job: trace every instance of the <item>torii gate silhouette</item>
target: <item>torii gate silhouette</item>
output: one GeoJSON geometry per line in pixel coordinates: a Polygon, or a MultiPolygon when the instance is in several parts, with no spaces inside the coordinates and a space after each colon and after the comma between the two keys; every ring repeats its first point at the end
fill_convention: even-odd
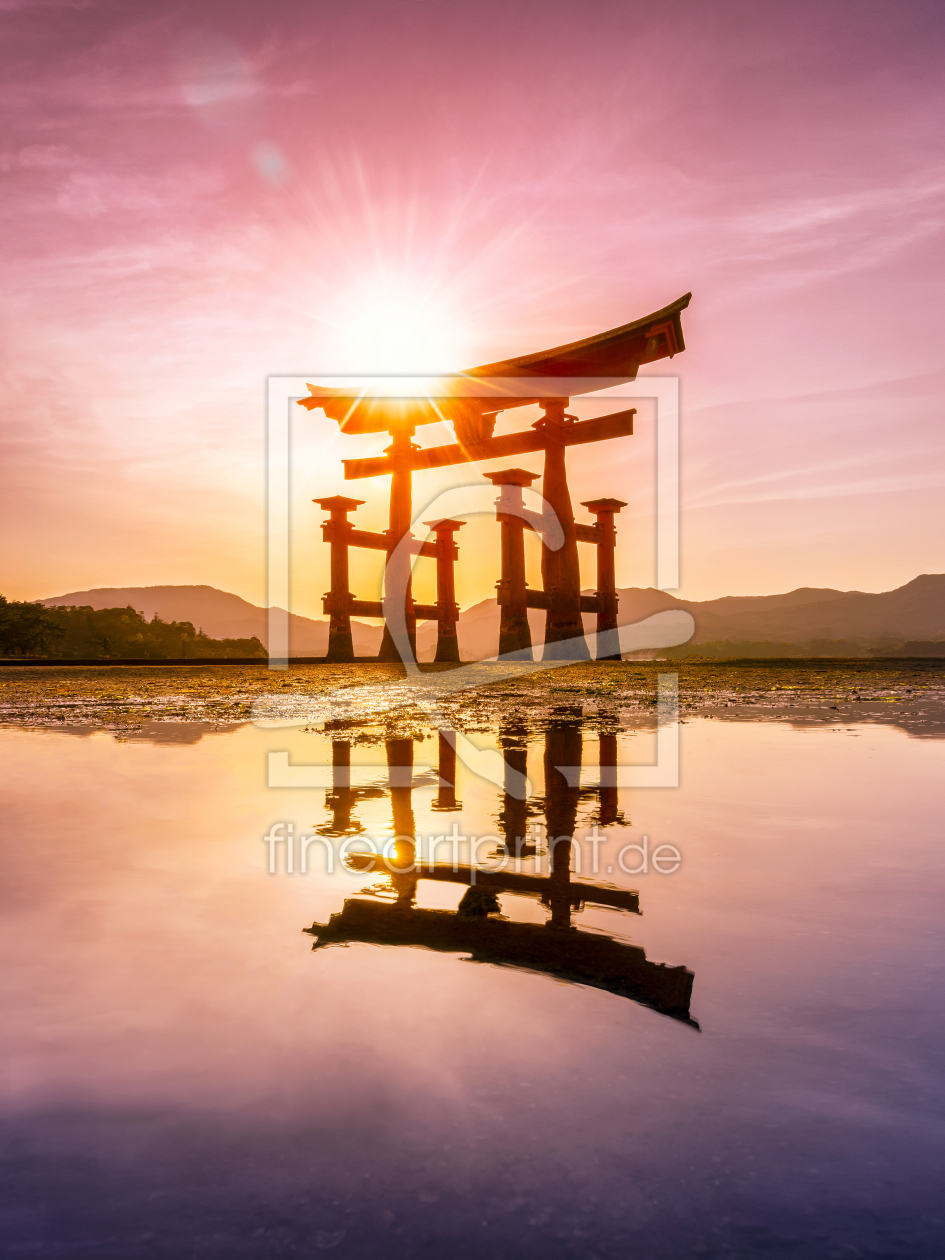
{"type": "MultiPolygon", "coordinates": [[[[424,397],[399,398],[367,396],[363,388],[334,389],[308,385],[311,396],[298,401],[309,410],[321,409],[348,434],[388,432],[393,440],[383,456],[343,460],[346,480],[391,475],[389,527],[383,534],[357,530],[346,518],[362,501],[336,496],[314,500],[332,513],[322,529],[332,548],[332,588],[323,605],[331,619],[327,660],[353,660],[350,615],[382,616],[382,602],[357,600],[348,589],[347,546],[360,546],[387,552],[390,587],[405,589],[408,635],[415,656],[417,616],[437,620],[439,634],[436,660],[459,661],[451,565],[458,555],[453,535],[460,521],[430,522],[437,541],[412,544],[411,552],[437,558],[437,604],[417,606],[412,599],[409,572],[394,574],[394,565],[409,565],[409,555],[393,555],[412,524],[412,475],[414,471],[544,451],[543,496],[559,520],[565,538],[560,549],[542,548],[543,591],[526,591],[518,550],[522,530],[504,526],[512,518],[496,504],[510,545],[503,545],[503,571],[499,591],[504,633],[499,649],[531,657],[526,607],[547,609],[544,657],[586,659],[581,612],[597,612],[599,632],[616,628],[616,597],[613,574],[614,516],[625,504],[615,499],[589,500],[585,505],[599,517],[596,525],[576,524],[566,477],[565,450],[570,446],[632,435],[635,408],[580,422],[565,411],[571,397],[635,380],[639,367],[685,350],[681,318],[692,297],[688,293],[667,307],[617,328],[563,346],[481,366],[428,382],[424,397]],[[536,403],[545,414],[529,431],[493,436],[499,412],[536,403]],[[598,595],[581,597],[577,541],[595,542],[598,547],[598,595]],[[458,442],[425,449],[411,441],[418,426],[450,420],[458,442]]],[[[487,474],[502,492],[529,484],[536,475],[512,468],[505,474],[487,474]]],[[[401,659],[386,625],[378,661],[401,659]]],[[[615,658],[604,639],[603,659],[615,658]]]]}

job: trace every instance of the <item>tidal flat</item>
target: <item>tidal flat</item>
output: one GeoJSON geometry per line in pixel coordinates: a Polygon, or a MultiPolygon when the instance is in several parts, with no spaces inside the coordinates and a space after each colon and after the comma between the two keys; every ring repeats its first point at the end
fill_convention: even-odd
{"type": "MultiPolygon", "coordinates": [[[[657,679],[663,673],[677,676],[680,715],[752,720],[892,722],[916,735],[941,731],[945,709],[945,660],[853,660],[592,662],[489,684],[485,665],[481,685],[445,696],[439,705],[457,730],[491,729],[512,711],[529,731],[540,731],[563,703],[586,703],[616,725],[647,719],[656,703],[657,679]]],[[[285,691],[318,698],[343,688],[370,687],[380,694],[406,677],[401,666],[379,664],[293,665],[287,670],[269,670],[266,665],[114,666],[7,666],[0,670],[0,724],[56,728],[73,727],[113,730],[118,736],[134,734],[162,722],[227,725],[251,721],[254,703],[264,696],[285,691]]],[[[395,706],[384,717],[388,734],[415,729],[421,716],[395,706]]],[[[422,666],[423,675],[451,671],[449,666],[422,666]]]]}

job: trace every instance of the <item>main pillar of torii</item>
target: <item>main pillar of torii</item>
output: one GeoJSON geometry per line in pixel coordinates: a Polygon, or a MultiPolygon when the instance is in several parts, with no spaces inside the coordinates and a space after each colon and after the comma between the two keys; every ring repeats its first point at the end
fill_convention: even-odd
{"type": "MultiPolygon", "coordinates": [[[[409,536],[412,519],[412,482],[410,456],[416,445],[412,441],[413,427],[402,424],[392,429],[392,444],[387,450],[391,463],[391,487],[390,491],[387,565],[385,571],[385,592],[401,589],[405,592],[405,613],[408,639],[414,658],[416,658],[416,617],[412,595],[411,568],[412,558],[405,548],[397,548],[402,539],[409,536]]],[[[381,646],[377,660],[384,662],[398,662],[401,658],[385,620],[381,646]]]]}
{"type": "Polygon", "coordinates": [[[577,420],[565,413],[565,401],[541,402],[544,417],[535,426],[546,438],[542,493],[547,504],[556,515],[563,537],[562,545],[555,550],[543,545],[541,556],[543,588],[548,598],[543,659],[589,660],[581,614],[580,575],[574,514],[567,482],[565,460],[567,431],[577,420]]]}

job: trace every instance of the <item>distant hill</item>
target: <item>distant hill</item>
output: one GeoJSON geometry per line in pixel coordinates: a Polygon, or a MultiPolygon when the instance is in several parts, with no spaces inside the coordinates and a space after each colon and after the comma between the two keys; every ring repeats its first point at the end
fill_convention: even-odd
{"type": "MultiPolygon", "coordinates": [[[[619,623],[633,623],[665,609],[680,608],[692,613],[697,627],[691,644],[725,641],[807,644],[817,640],[863,640],[865,650],[881,642],[931,641],[945,635],[945,574],[922,575],[896,590],[879,594],[809,587],[771,596],[730,596],[708,601],[685,601],[653,588],[620,589],[619,623]]],[[[150,619],[156,613],[166,620],[188,620],[213,638],[243,638],[255,635],[267,644],[267,610],[210,586],[155,586],[98,589],[74,592],[41,601],[47,605],[86,604],[96,608],[133,606],[150,619]]],[[[498,652],[499,610],[494,600],[486,600],[461,612],[458,628],[460,655],[465,660],[481,659],[498,652]]],[[[328,622],[290,614],[290,652],[294,655],[323,655],[327,649],[328,622]]],[[[355,622],[353,628],[355,655],[375,655],[380,645],[382,628],[355,622]]],[[[434,622],[418,626],[418,657],[432,660],[437,633],[434,622]]],[[[536,642],[540,637],[545,614],[532,609],[528,616],[536,642]]],[[[593,615],[584,616],[586,629],[593,629],[593,615]]]]}
{"type": "MultiPolygon", "coordinates": [[[[864,649],[882,641],[930,640],[945,635],[945,575],[922,575],[899,589],[883,593],[844,592],[827,588],[801,588],[796,591],[769,596],[723,597],[708,601],[686,601],[652,588],[626,588],[619,590],[618,624],[631,624],[666,609],[679,608],[690,612],[697,626],[691,644],[725,641],[765,641],[803,645],[818,640],[865,640],[864,649]]],[[[462,659],[477,659],[495,654],[498,650],[499,610],[495,600],[487,600],[462,612],[457,631],[462,659]]],[[[418,655],[422,660],[435,643],[436,629],[433,622],[418,628],[418,655]]],[[[534,638],[540,635],[544,614],[530,609],[529,618],[534,638]]],[[[594,629],[594,615],[584,615],[585,630],[594,629]]]]}
{"type": "MultiPolygon", "coordinates": [[[[47,606],[86,605],[96,609],[130,605],[150,620],[157,614],[164,620],[187,620],[213,638],[247,638],[255,635],[268,648],[268,611],[237,596],[206,585],[103,588],[72,592],[40,601],[47,606]]],[[[289,614],[290,654],[322,656],[327,650],[328,622],[289,614]]],[[[380,647],[382,628],[352,622],[355,655],[375,655],[380,647]]]]}
{"type": "Polygon", "coordinates": [[[804,589],[782,596],[762,597],[733,609],[728,599],[686,605],[696,620],[695,643],[718,639],[761,640],[801,643],[819,639],[928,640],[945,634],[945,574],[920,575],[900,588],[882,593],[804,589]]]}

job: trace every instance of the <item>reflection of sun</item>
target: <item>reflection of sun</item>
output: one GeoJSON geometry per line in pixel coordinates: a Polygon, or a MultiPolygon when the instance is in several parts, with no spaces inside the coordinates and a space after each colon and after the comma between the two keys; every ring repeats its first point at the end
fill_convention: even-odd
{"type": "Polygon", "coordinates": [[[388,282],[357,289],[337,310],[332,321],[336,328],[341,352],[358,371],[373,373],[428,373],[458,369],[461,365],[462,340],[455,312],[447,302],[435,295],[409,284],[388,282]]]}

